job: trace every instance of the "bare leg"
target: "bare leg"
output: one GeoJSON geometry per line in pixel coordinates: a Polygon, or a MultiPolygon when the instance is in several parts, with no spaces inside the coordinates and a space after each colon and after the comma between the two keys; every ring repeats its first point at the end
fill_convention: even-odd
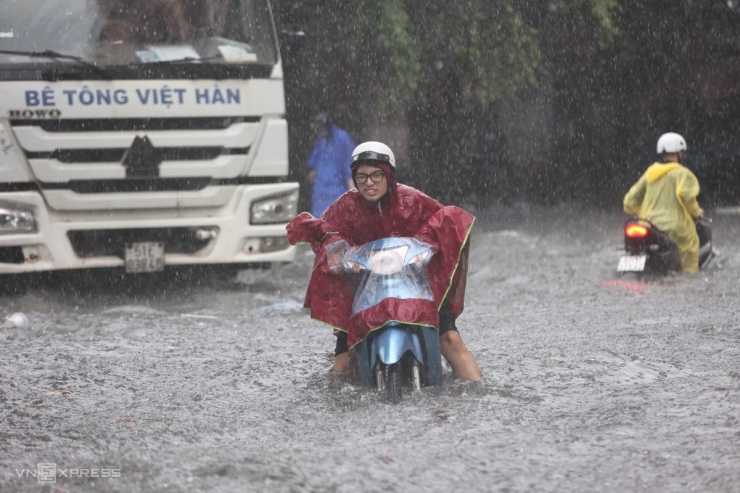
{"type": "Polygon", "coordinates": [[[343,374],[353,374],[356,363],[355,355],[354,354],[354,349],[346,352],[341,353],[335,357],[333,365],[331,369],[332,373],[343,374]]]}
{"type": "Polygon", "coordinates": [[[333,365],[331,369],[332,373],[347,373],[349,369],[349,354],[347,351],[336,356],[335,357],[333,365]]]}
{"type": "Polygon", "coordinates": [[[451,366],[453,371],[458,378],[473,381],[480,380],[482,376],[481,372],[473,356],[464,343],[458,331],[448,331],[440,337],[441,350],[442,354],[451,366]]]}

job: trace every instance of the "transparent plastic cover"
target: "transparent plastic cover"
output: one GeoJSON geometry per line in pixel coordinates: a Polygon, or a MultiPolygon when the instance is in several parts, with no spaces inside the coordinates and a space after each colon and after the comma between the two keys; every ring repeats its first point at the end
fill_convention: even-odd
{"type": "Polygon", "coordinates": [[[427,266],[436,251],[432,246],[415,238],[390,237],[377,240],[358,247],[352,247],[342,240],[326,246],[326,251],[329,264],[333,272],[346,275],[348,281],[355,292],[355,296],[352,311],[353,316],[361,311],[376,305],[387,298],[408,299],[421,299],[433,301],[433,294],[430,287],[427,266]]]}

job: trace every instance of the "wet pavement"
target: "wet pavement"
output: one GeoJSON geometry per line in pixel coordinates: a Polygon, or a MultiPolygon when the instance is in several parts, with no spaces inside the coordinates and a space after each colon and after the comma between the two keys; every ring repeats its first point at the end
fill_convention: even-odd
{"type": "Polygon", "coordinates": [[[0,491],[173,491],[309,491],[686,492],[738,492],[740,480],[740,216],[714,216],[714,237],[721,254],[707,272],[649,282],[623,281],[616,276],[623,215],[564,206],[552,211],[522,206],[472,211],[479,217],[473,234],[466,308],[457,325],[485,375],[483,382],[457,382],[446,368],[446,386],[411,395],[393,407],[375,392],[328,373],[334,347],[330,329],[309,319],[301,307],[313,255],[303,246],[295,263],[265,271],[241,271],[234,280],[219,272],[179,272],[175,275],[121,279],[113,273],[1,279],[0,318],[20,311],[29,318],[30,328],[0,328],[0,491]]]}

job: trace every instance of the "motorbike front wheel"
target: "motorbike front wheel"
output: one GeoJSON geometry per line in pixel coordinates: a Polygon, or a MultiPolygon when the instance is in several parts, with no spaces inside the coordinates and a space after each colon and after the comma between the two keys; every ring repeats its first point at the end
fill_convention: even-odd
{"type": "Polygon", "coordinates": [[[397,404],[401,401],[402,393],[402,369],[399,362],[387,367],[387,383],[386,387],[389,401],[393,404],[397,404]]]}

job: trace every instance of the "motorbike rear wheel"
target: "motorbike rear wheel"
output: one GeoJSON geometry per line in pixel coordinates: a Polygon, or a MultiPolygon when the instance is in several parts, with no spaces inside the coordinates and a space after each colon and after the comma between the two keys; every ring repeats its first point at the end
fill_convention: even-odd
{"type": "Polygon", "coordinates": [[[396,404],[400,402],[402,397],[402,369],[399,362],[387,367],[387,383],[386,387],[389,401],[393,404],[396,404]]]}

